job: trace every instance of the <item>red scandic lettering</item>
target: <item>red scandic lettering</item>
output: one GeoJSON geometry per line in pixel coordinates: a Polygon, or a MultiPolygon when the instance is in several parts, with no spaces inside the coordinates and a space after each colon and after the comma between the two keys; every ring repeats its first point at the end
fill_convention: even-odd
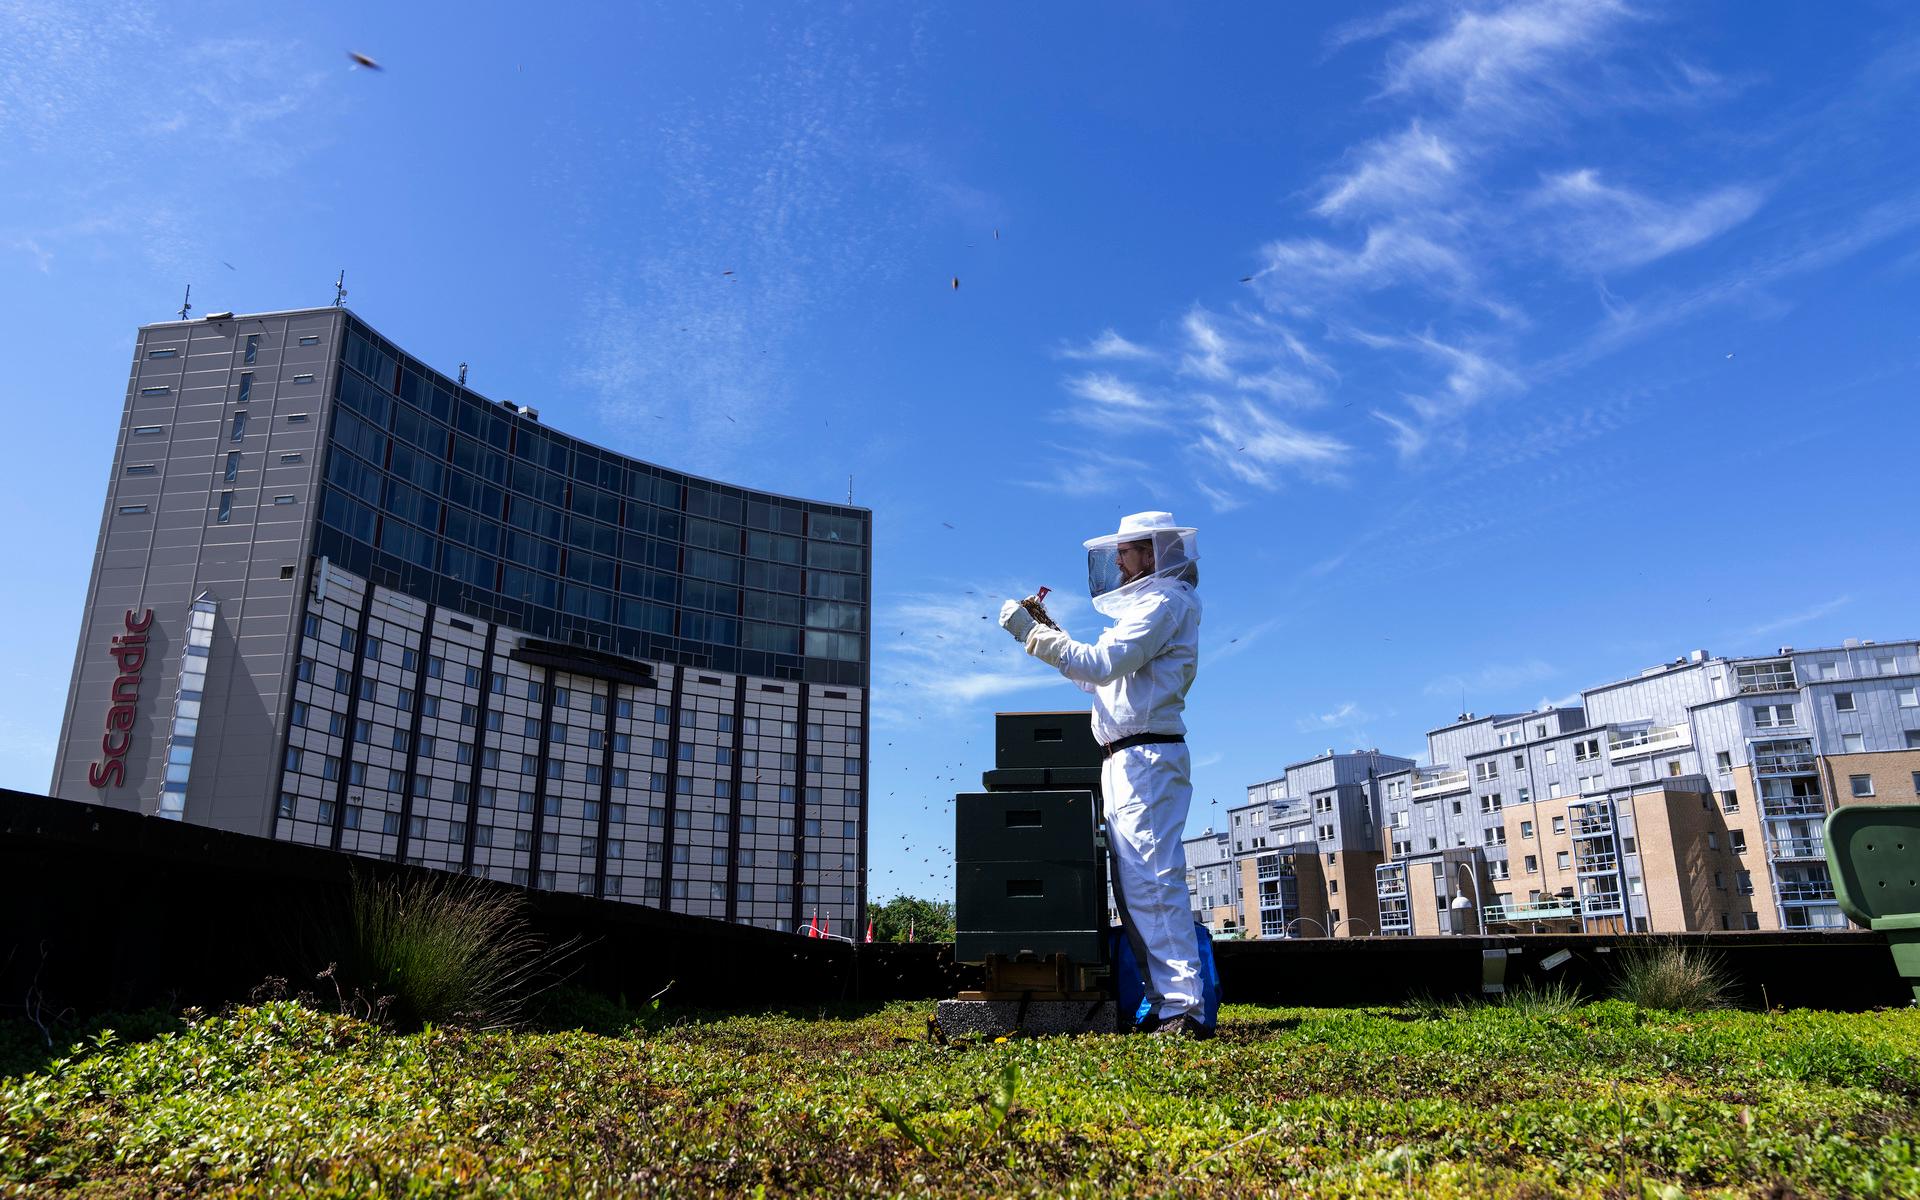
{"type": "Polygon", "coordinates": [[[103,736],[102,741],[102,749],[107,757],[115,759],[121,758],[127,753],[130,743],[130,734],[124,731],[109,728],[103,736]],[[120,734],[117,746],[115,742],[115,734],[120,734]]]}
{"type": "Polygon", "coordinates": [[[129,632],[138,633],[143,633],[151,626],[153,619],[153,613],[152,609],[147,609],[142,617],[137,622],[132,611],[127,609],[124,620],[125,627],[129,632]]]}
{"type": "Polygon", "coordinates": [[[110,785],[119,786],[125,784],[125,767],[124,760],[120,758],[112,758],[103,763],[92,763],[87,774],[90,785],[96,788],[103,788],[110,785]]]}

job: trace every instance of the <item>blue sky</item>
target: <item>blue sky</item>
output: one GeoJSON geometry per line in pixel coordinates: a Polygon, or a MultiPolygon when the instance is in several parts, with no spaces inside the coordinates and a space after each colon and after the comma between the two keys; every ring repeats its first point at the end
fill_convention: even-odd
{"type": "Polygon", "coordinates": [[[45,788],[136,325],[170,316],[191,281],[198,312],[325,304],[343,266],[353,308],[408,349],[565,429],[664,464],[800,495],[853,498],[876,512],[873,893],[947,894],[948,797],[989,767],[993,710],[1080,706],[1081,699],[982,618],[1005,596],[1053,585],[1068,629],[1092,635],[1079,543],[1135,509],[1166,508],[1203,530],[1204,658],[1190,704],[1198,828],[1255,781],[1330,746],[1420,754],[1423,732],[1458,712],[1524,709],[1681,654],[1915,636],[1916,285],[1920,283],[1920,12],[1905,4],[1494,2],[1477,4],[661,6],[561,12],[481,6],[101,6],[0,1],[0,307],[16,347],[0,388],[10,412],[0,784],[45,788]]]}

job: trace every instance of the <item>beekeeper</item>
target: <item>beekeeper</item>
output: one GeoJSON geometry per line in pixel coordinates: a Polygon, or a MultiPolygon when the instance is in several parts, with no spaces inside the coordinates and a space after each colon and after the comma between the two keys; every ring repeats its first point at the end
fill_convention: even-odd
{"type": "Polygon", "coordinates": [[[1038,621],[1021,601],[1006,601],[999,621],[1028,651],[1092,694],[1092,729],[1104,752],[1102,787],[1115,895],[1122,926],[1143,969],[1150,1007],[1139,1028],[1160,1035],[1204,1036],[1196,931],[1188,900],[1182,837],[1191,802],[1190,757],[1185,743],[1184,700],[1196,674],[1201,606],[1197,593],[1197,530],[1176,525],[1168,512],[1142,512],[1122,518],[1117,532],[1086,540],[1092,606],[1114,623],[1090,644],[1038,621]]]}

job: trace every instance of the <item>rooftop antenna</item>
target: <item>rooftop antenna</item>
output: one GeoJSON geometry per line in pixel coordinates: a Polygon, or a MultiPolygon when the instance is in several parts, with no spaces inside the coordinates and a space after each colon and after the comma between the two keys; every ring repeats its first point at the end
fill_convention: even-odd
{"type": "Polygon", "coordinates": [[[848,486],[848,497],[847,502],[850,506],[853,502],[853,476],[850,472],[848,486]]]}
{"type": "Polygon", "coordinates": [[[188,319],[188,315],[192,309],[190,302],[191,288],[190,282],[186,287],[186,289],[179,315],[182,321],[188,319]]]}
{"type": "Polygon", "coordinates": [[[345,298],[348,293],[344,285],[344,268],[339,273],[336,282],[336,294],[333,307],[343,307],[345,298]]]}
{"type": "Polygon", "coordinates": [[[458,364],[458,383],[463,386],[467,383],[468,364],[464,361],[458,364]]]}

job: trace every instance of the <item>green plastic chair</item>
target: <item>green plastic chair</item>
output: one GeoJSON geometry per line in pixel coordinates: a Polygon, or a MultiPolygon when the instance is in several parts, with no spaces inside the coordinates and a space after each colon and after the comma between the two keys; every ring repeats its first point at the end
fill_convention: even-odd
{"type": "Polygon", "coordinates": [[[1854,922],[1887,936],[1898,973],[1911,984],[1916,1002],[1920,1002],[1920,804],[1844,805],[1829,813],[1825,822],[1826,859],[1840,907],[1854,922]]]}

